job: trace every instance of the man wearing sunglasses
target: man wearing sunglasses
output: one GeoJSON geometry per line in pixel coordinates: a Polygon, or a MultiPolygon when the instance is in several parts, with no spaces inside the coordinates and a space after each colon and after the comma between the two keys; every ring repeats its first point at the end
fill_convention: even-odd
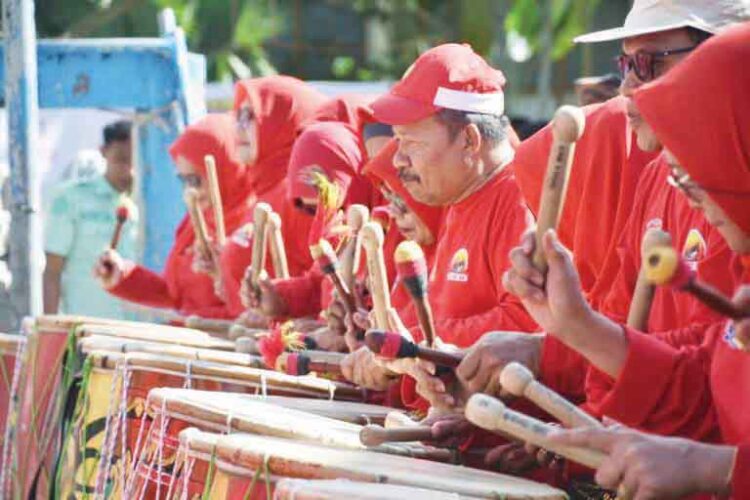
{"type": "MultiPolygon", "coordinates": [[[[675,245],[684,252],[703,279],[725,290],[734,280],[729,262],[733,253],[701,214],[691,209],[686,201],[667,182],[670,169],[664,158],[656,158],[640,175],[631,206],[629,219],[608,254],[589,297],[594,307],[619,322],[625,322],[640,263],[640,244],[643,233],[650,227],[661,228],[671,233],[675,245]]],[[[627,120],[637,137],[638,146],[645,150],[658,151],[660,145],[652,131],[641,118],[631,99],[637,88],[669,71],[705,40],[735,23],[750,20],[750,0],[637,0],[622,27],[581,36],[575,40],[582,43],[622,40],[622,55],[616,60],[622,72],[621,93],[626,100],[627,120]]],[[[544,382],[561,391],[580,389],[580,372],[587,368],[570,356],[559,353],[555,342],[532,343],[524,337],[505,332],[497,332],[484,336],[476,346],[468,351],[456,373],[471,391],[483,390],[495,379],[499,370],[510,361],[539,360],[532,368],[544,382]],[[546,375],[559,375],[559,380],[548,379],[546,375]]],[[[716,316],[691,298],[666,289],[658,289],[647,328],[669,341],[690,343],[700,341],[700,325],[716,320],[716,316]]],[[[612,384],[606,378],[594,374],[587,385],[585,395],[592,410],[608,415],[606,396],[612,384]]],[[[613,215],[606,199],[593,194],[582,193],[578,201],[579,211],[598,211],[602,220],[613,215]]],[[[606,140],[601,124],[592,119],[587,125],[585,136],[606,140]]],[[[593,238],[598,226],[588,226],[579,230],[593,238]]],[[[586,153],[587,149],[579,148],[576,154],[586,153]]],[[[516,159],[523,154],[523,144],[516,159]]]]}
{"type": "Polygon", "coordinates": [[[660,147],[655,136],[632,103],[633,92],[642,85],[664,74],[676,65],[705,40],[733,24],[747,19],[749,6],[746,0],[636,0],[622,27],[595,32],[580,36],[574,40],[578,43],[595,43],[622,40],[622,53],[616,60],[622,79],[620,93],[628,99],[628,120],[638,137],[638,146],[645,151],[654,151],[660,147]]]}

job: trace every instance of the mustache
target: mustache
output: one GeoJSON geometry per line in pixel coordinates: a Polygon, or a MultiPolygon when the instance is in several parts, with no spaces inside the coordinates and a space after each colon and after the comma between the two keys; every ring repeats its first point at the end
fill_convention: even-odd
{"type": "Polygon", "coordinates": [[[399,170],[398,168],[398,175],[399,179],[405,182],[412,181],[419,181],[420,179],[418,175],[409,172],[405,169],[404,168],[400,168],[399,170]]]}

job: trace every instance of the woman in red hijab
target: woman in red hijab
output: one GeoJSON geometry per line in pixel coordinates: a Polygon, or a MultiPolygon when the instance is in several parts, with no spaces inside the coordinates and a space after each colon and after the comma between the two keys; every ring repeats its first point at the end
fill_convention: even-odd
{"type": "MultiPolygon", "coordinates": [[[[672,498],[697,493],[711,493],[742,500],[750,496],[750,320],[723,321],[706,329],[702,344],[681,346],[616,324],[589,310],[572,277],[572,265],[554,235],[545,236],[544,248],[550,265],[546,292],[529,286],[531,277],[521,281],[513,269],[507,278],[514,290],[524,297],[524,304],[548,332],[567,332],[561,340],[585,355],[592,365],[614,378],[614,388],[608,396],[608,416],[638,429],[674,434],[700,439],[719,439],[724,445],[705,445],[681,439],[659,439],[628,430],[579,431],[558,438],[561,443],[598,448],[609,455],[597,472],[597,481],[608,488],[619,489],[629,498],[672,498]]],[[[746,67],[750,57],[750,24],[744,24],[705,43],[668,74],[636,92],[635,103],[664,146],[673,169],[670,182],[716,227],[736,255],[735,265],[743,267],[742,281],[734,301],[739,308],[750,309],[750,91],[750,73],[746,67]]]]}
{"type": "MultiPolygon", "coordinates": [[[[185,315],[197,315],[205,317],[224,318],[231,317],[222,299],[215,295],[213,281],[210,275],[193,271],[195,235],[189,217],[185,216],[177,228],[174,245],[168,257],[163,275],[157,274],[139,265],[124,260],[114,251],[110,250],[102,258],[96,272],[109,292],[120,298],[148,306],[175,310],[185,315]]],[[[217,114],[208,116],[186,129],[171,146],[170,153],[177,167],[180,177],[186,185],[195,188],[199,194],[199,204],[208,225],[210,234],[215,234],[215,224],[208,197],[206,174],[204,159],[206,155],[213,155],[216,161],[218,178],[224,212],[226,230],[230,233],[241,225],[253,198],[254,187],[247,167],[238,162],[235,152],[235,122],[230,114],[217,114]]]]}
{"type": "MultiPolygon", "coordinates": [[[[361,204],[370,207],[382,199],[372,187],[370,181],[361,175],[361,170],[368,157],[379,149],[383,142],[381,129],[369,134],[366,130],[372,120],[369,104],[371,98],[357,95],[346,95],[331,100],[319,108],[306,125],[294,145],[287,175],[287,205],[296,212],[295,217],[306,216],[312,225],[296,234],[309,256],[308,246],[330,236],[330,228],[336,224],[338,212],[352,204],[361,204]],[[335,192],[337,196],[321,195],[324,190],[328,194],[335,192]],[[327,201],[322,205],[318,202],[322,198],[327,201]]],[[[331,287],[314,264],[303,276],[284,280],[262,281],[260,297],[252,297],[251,302],[257,303],[266,316],[276,319],[287,318],[314,317],[329,304],[331,287]]]]}
{"type": "MultiPolygon", "coordinates": [[[[240,81],[236,84],[234,108],[237,120],[236,134],[238,157],[243,164],[247,165],[251,187],[258,201],[267,203],[282,217],[282,230],[290,274],[296,276],[307,270],[312,262],[306,241],[298,235],[307,233],[311,220],[290,204],[287,195],[287,169],[294,143],[301,128],[326,101],[325,96],[300,80],[286,76],[273,76],[240,81]]],[[[239,315],[245,309],[240,298],[240,291],[242,279],[251,260],[251,236],[244,226],[229,239],[221,254],[221,277],[228,306],[233,316],[239,315]]],[[[245,222],[252,223],[252,206],[245,222]]]]}

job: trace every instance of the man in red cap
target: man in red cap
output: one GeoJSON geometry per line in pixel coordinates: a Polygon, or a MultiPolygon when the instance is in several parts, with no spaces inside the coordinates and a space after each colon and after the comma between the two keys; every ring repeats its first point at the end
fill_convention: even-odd
{"type": "MultiPolygon", "coordinates": [[[[587,245],[596,246],[599,242],[598,232],[604,226],[609,227],[602,213],[607,211],[607,203],[593,195],[589,195],[572,180],[565,212],[576,217],[566,226],[566,213],[562,219],[560,238],[572,248],[588,299],[594,307],[620,322],[625,322],[639,268],[641,239],[648,228],[657,227],[669,232],[673,240],[702,278],[729,293],[736,278],[727,264],[732,255],[726,244],[700,213],[691,209],[687,201],[676,195],[667,182],[669,167],[663,157],[658,157],[639,177],[631,198],[632,206],[623,205],[630,218],[623,224],[616,224],[611,232],[615,238],[607,252],[594,255],[587,245]],[[598,255],[596,268],[592,274],[580,263],[598,255]]],[[[658,152],[661,144],[633,105],[632,98],[637,89],[674,68],[706,39],[740,21],[750,19],[750,2],[725,0],[709,4],[697,1],[684,0],[679,2],[657,1],[636,1],[623,27],[579,37],[575,40],[582,43],[621,39],[623,52],[618,61],[623,79],[621,90],[622,97],[609,102],[626,109],[629,128],[634,130],[638,145],[643,150],[658,152]]],[[[604,413],[606,409],[602,402],[606,399],[611,381],[593,372],[589,378],[585,394],[581,393],[586,364],[553,338],[547,337],[541,345],[519,336],[493,333],[467,354],[456,373],[474,391],[484,388],[507,362],[517,359],[528,364],[544,382],[571,397],[586,398],[591,412],[604,413]]],[[[698,342],[706,325],[716,320],[717,315],[690,297],[666,289],[658,289],[646,330],[676,344],[698,342]]],[[[535,192],[530,167],[524,173],[516,160],[515,169],[527,197],[535,192]]],[[[586,136],[598,137],[602,134],[587,124],[586,136]]],[[[523,144],[518,153],[522,160],[528,156],[523,144]]],[[[586,149],[580,148],[576,150],[578,156],[586,149]]]]}
{"type": "Polygon", "coordinates": [[[470,346],[486,331],[499,328],[530,332],[536,327],[518,301],[507,293],[501,283],[501,275],[508,266],[508,251],[529,225],[530,217],[512,172],[507,167],[514,155],[507,131],[508,121],[504,114],[504,76],[473,51],[469,45],[445,44],[434,48],[421,55],[392,89],[372,104],[375,117],[379,122],[391,124],[399,147],[393,161],[406,188],[417,201],[433,206],[447,207],[443,232],[438,244],[430,280],[430,300],[434,314],[437,333],[442,341],[464,348],[470,346]]]}

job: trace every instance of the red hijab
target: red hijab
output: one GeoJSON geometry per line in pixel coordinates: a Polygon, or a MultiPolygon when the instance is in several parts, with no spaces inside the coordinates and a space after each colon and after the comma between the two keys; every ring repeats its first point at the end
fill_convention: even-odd
{"type": "Polygon", "coordinates": [[[750,71],[747,66],[750,61],[750,23],[745,23],[707,41],[680,64],[663,77],[640,89],[635,96],[635,103],[662,143],[673,154],[684,169],[746,234],[750,234],[750,71]]]}
{"type": "Polygon", "coordinates": [[[399,177],[396,169],[393,165],[393,159],[398,147],[396,139],[392,139],[364,168],[364,173],[377,185],[385,184],[390,190],[402,199],[405,203],[431,231],[437,243],[443,218],[443,208],[429,206],[415,200],[404,186],[399,177]]]}
{"type": "Polygon", "coordinates": [[[239,81],[235,87],[235,95],[234,110],[236,111],[246,102],[250,103],[257,129],[258,157],[254,165],[249,168],[248,177],[256,194],[261,194],[279,184],[286,176],[289,157],[299,129],[326,100],[324,95],[300,80],[286,76],[272,76],[239,81]]]}
{"type": "MultiPolygon", "coordinates": [[[[241,223],[247,211],[248,201],[252,199],[253,190],[248,174],[250,168],[241,164],[235,154],[235,122],[233,117],[227,113],[208,115],[192,125],[188,126],[171,146],[169,152],[175,161],[181,156],[191,163],[206,184],[207,180],[204,157],[212,154],[216,161],[217,172],[227,233],[231,234],[241,223]]],[[[175,251],[180,252],[194,241],[193,227],[188,223],[187,216],[180,225],[176,236],[175,251]]],[[[204,215],[211,231],[215,227],[212,210],[205,210],[204,215]]]]}
{"type": "MultiPolygon", "coordinates": [[[[635,145],[635,137],[627,122],[625,97],[616,97],[604,103],[584,107],[586,122],[584,134],[577,143],[564,206],[558,227],[560,238],[572,251],[584,290],[588,291],[610,270],[604,269],[607,256],[615,249],[621,233],[630,214],[638,180],[643,169],[657,155],[643,152],[635,145]]],[[[542,186],[552,141],[552,127],[550,123],[543,129],[521,143],[516,152],[512,167],[528,206],[536,214],[540,204],[542,186]]],[[[602,282],[608,289],[610,283],[602,282]]]]}
{"type": "Polygon", "coordinates": [[[318,123],[308,126],[297,139],[291,154],[287,176],[289,189],[287,193],[290,201],[300,198],[317,198],[318,191],[311,181],[311,174],[315,171],[324,175],[331,182],[337,185],[341,193],[347,193],[354,177],[359,174],[365,159],[365,154],[359,136],[350,126],[344,123],[331,121],[318,123]]]}
{"type": "Polygon", "coordinates": [[[370,105],[377,97],[376,95],[354,94],[343,94],[328,101],[316,110],[308,124],[333,121],[346,123],[351,126],[356,133],[361,137],[365,125],[374,121],[372,109],[370,105]]]}

